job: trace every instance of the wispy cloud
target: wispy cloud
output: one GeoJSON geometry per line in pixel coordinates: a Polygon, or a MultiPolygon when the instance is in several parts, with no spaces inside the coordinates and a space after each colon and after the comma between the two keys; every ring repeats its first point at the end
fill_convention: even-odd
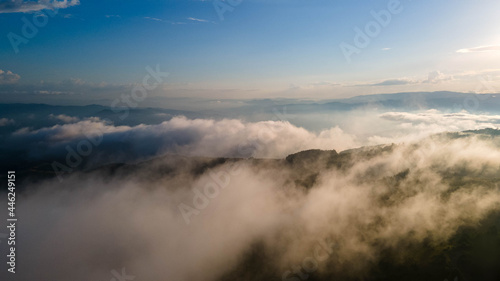
{"type": "Polygon", "coordinates": [[[153,21],[166,22],[162,19],[151,17],[144,17],[144,19],[153,20],[153,21]]]}
{"type": "Polygon", "coordinates": [[[355,86],[394,86],[405,85],[422,84],[431,83],[436,84],[445,81],[453,80],[455,78],[450,75],[446,75],[439,71],[433,71],[428,74],[427,78],[423,79],[413,78],[408,78],[404,77],[402,78],[388,79],[378,82],[373,83],[359,84],[355,86]]]}
{"type": "Polygon", "coordinates": [[[81,4],[79,0],[66,0],[62,1],[48,0],[26,1],[20,0],[8,0],[0,3],[0,13],[20,13],[18,12],[24,13],[31,12],[48,9],[62,9],[81,4]]]}
{"type": "Polygon", "coordinates": [[[50,114],[49,117],[49,119],[57,120],[61,121],[65,123],[74,123],[79,121],[80,120],[78,117],[74,117],[63,114],[58,115],[50,114]]]}
{"type": "Polygon", "coordinates": [[[392,49],[393,48],[383,48],[380,50],[384,51],[388,51],[392,49]]]}
{"type": "Polygon", "coordinates": [[[187,20],[199,22],[205,22],[207,23],[212,22],[204,19],[202,19],[192,17],[188,17],[187,20]]]}
{"type": "Polygon", "coordinates": [[[485,52],[500,51],[500,45],[490,45],[488,46],[479,46],[477,47],[460,49],[455,52],[459,53],[464,53],[481,52],[485,52]]]}
{"type": "Polygon", "coordinates": [[[167,23],[175,25],[185,24],[187,23],[181,22],[175,22],[171,21],[158,18],[150,17],[144,17],[144,19],[150,20],[154,21],[167,23]]]}
{"type": "Polygon", "coordinates": [[[381,82],[370,84],[366,84],[363,86],[385,86],[404,85],[413,84],[417,81],[415,81],[408,79],[404,78],[402,79],[391,79],[385,80],[381,82]]]}

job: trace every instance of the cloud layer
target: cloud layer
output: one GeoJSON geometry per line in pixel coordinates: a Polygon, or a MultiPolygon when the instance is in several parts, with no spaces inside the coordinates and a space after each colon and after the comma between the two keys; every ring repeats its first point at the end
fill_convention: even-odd
{"type": "Polygon", "coordinates": [[[461,49],[457,50],[457,53],[466,53],[481,52],[485,52],[500,51],[500,46],[496,45],[492,45],[488,46],[482,46],[470,48],[461,49]]]}
{"type": "MultiPolygon", "coordinates": [[[[15,153],[18,162],[44,163],[62,162],[72,151],[85,150],[78,168],[90,168],[109,163],[134,162],[168,154],[203,157],[260,158],[282,158],[299,151],[311,149],[335,150],[339,151],[369,145],[392,143],[414,142],[434,134],[450,131],[474,130],[488,128],[498,128],[500,124],[500,115],[476,115],[465,112],[453,113],[443,113],[436,110],[429,110],[422,112],[388,112],[377,115],[373,113],[348,117],[352,125],[348,127],[337,126],[313,132],[285,121],[246,122],[238,119],[191,119],[179,116],[155,125],[142,124],[134,126],[122,125],[118,126],[110,122],[95,117],[82,119],[64,114],[48,115],[48,121],[59,123],[56,125],[34,129],[23,127],[5,136],[2,148],[6,156],[15,153]]],[[[13,119],[4,118],[2,126],[16,124],[13,119]]]]}
{"type": "MultiPolygon", "coordinates": [[[[475,138],[430,140],[416,145],[403,145],[372,157],[357,161],[347,171],[330,168],[308,167],[320,173],[316,182],[308,191],[291,179],[302,171],[291,168],[285,162],[247,161],[236,166],[230,163],[215,166],[197,175],[192,174],[189,163],[172,161],[168,158],[112,174],[95,172],[70,177],[61,182],[54,180],[27,185],[28,192],[19,198],[19,217],[23,217],[23,228],[19,230],[19,261],[23,266],[13,280],[111,280],[113,270],[120,272],[122,268],[138,280],[218,280],[229,273],[238,276],[252,275],[252,280],[274,276],[279,278],[314,254],[321,242],[331,248],[320,252],[329,260],[319,264],[316,273],[334,278],[360,278],[366,275],[384,252],[395,251],[403,260],[413,244],[428,241],[442,243],[452,236],[459,227],[475,224],[500,207],[500,193],[498,189],[485,183],[473,183],[458,189],[446,179],[445,174],[457,170],[466,171],[469,177],[496,177],[500,163],[500,151],[498,143],[475,138]],[[198,211],[187,225],[179,204],[185,204],[198,211]],[[248,261],[248,255],[257,250],[261,264],[256,271],[248,261]],[[146,171],[155,171],[153,178],[146,171]],[[202,197],[199,192],[212,195],[202,197]]],[[[186,120],[176,120],[178,129],[186,120]]],[[[310,163],[320,164],[320,158],[310,163]]],[[[2,196],[0,204],[7,204],[2,196]]]]}

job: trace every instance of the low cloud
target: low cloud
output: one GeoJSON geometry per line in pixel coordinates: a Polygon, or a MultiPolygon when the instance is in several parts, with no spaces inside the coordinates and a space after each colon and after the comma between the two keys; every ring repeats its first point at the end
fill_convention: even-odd
{"type": "Polygon", "coordinates": [[[380,117],[387,120],[402,122],[404,123],[409,122],[413,124],[426,124],[446,127],[445,128],[450,131],[456,131],[489,128],[497,128],[500,124],[500,115],[491,115],[471,114],[465,111],[457,113],[443,113],[436,110],[430,110],[421,113],[399,112],[389,112],[381,114],[380,117]]]}
{"type": "Polygon", "coordinates": [[[365,85],[368,86],[385,86],[404,85],[413,84],[416,82],[409,79],[389,79],[391,80],[387,80],[377,83],[365,85]]]}
{"type": "Polygon", "coordinates": [[[361,84],[356,86],[401,86],[405,85],[426,84],[436,84],[445,81],[453,80],[453,77],[450,75],[446,75],[439,71],[432,71],[426,76],[428,77],[424,79],[400,78],[383,80],[383,81],[375,83],[361,84]]]}
{"type": "Polygon", "coordinates": [[[80,119],[77,117],[73,117],[66,115],[63,114],[57,115],[50,114],[49,117],[51,119],[57,120],[61,121],[65,123],[74,123],[79,121],[80,119]]]}
{"type": "MultiPolygon", "coordinates": [[[[39,155],[40,159],[49,158],[61,152],[66,144],[73,143],[90,138],[102,137],[102,142],[96,149],[96,154],[101,155],[100,161],[106,154],[109,162],[118,161],[131,161],[171,153],[192,156],[225,157],[244,158],[248,157],[273,158],[282,158],[289,154],[302,150],[315,148],[343,150],[355,146],[360,146],[355,137],[345,133],[337,127],[315,133],[310,132],[287,122],[271,121],[248,123],[238,120],[223,119],[218,121],[207,119],[188,119],[184,117],[177,117],[157,125],[117,126],[97,118],[92,118],[69,124],[60,125],[34,130],[23,128],[13,133],[9,142],[12,147],[25,146],[35,149],[30,155],[35,157],[34,151],[39,151],[43,146],[47,149],[39,155]],[[36,146],[30,146],[29,143],[36,143],[36,146]]],[[[51,116],[60,120],[71,121],[77,120],[67,116],[51,116]]]]}
{"type": "Polygon", "coordinates": [[[189,156],[245,158],[249,157],[266,158],[282,158],[295,152],[310,149],[336,150],[341,151],[362,146],[417,141],[437,133],[500,127],[500,115],[477,115],[466,112],[452,113],[445,113],[435,110],[429,110],[424,112],[386,112],[377,116],[376,113],[356,117],[357,127],[343,128],[336,126],[314,132],[284,121],[247,122],[236,119],[191,119],[179,116],[155,125],[117,126],[110,122],[93,117],[82,120],[68,115],[50,115],[49,119],[66,123],[38,129],[21,128],[7,137],[3,148],[8,151],[27,150],[31,160],[45,160],[49,162],[66,154],[65,145],[76,147],[79,142],[90,139],[102,139],[101,143],[93,149],[93,155],[86,157],[89,167],[105,163],[135,161],[168,154],[175,154],[189,156]]]}
{"type": "Polygon", "coordinates": [[[437,110],[429,110],[427,111],[418,113],[406,112],[388,112],[378,115],[382,119],[392,122],[397,128],[392,129],[390,134],[378,134],[368,137],[368,143],[373,145],[387,143],[392,143],[413,142],[421,140],[432,135],[447,132],[456,132],[468,130],[477,130],[490,128],[495,129],[500,128],[500,115],[491,115],[471,114],[465,111],[457,113],[444,113],[437,110]]]}
{"type": "MultiPolygon", "coordinates": [[[[110,280],[112,270],[124,271],[138,280],[228,280],[227,276],[246,276],[248,280],[277,280],[313,255],[319,241],[326,241],[321,254],[328,260],[318,265],[316,274],[328,280],[360,279],[366,277],[381,258],[391,252],[396,253],[398,265],[408,260],[414,265],[416,256],[412,247],[431,244],[446,248],[444,243],[462,227],[478,225],[486,217],[499,209],[500,191],[484,181],[458,185],[442,175],[457,170],[473,177],[496,178],[500,162],[500,149],[491,141],[470,138],[426,141],[416,145],[403,145],[355,162],[349,169],[306,167],[318,172],[316,182],[307,191],[294,177],[303,173],[303,169],[295,169],[285,162],[242,160],[237,173],[228,174],[235,164],[222,164],[195,175],[186,161],[176,162],[168,158],[143,164],[135,168],[118,169],[112,174],[97,172],[75,175],[62,182],[51,180],[23,185],[28,192],[19,197],[19,217],[23,217],[23,227],[17,232],[18,240],[23,242],[16,259],[24,268],[16,273],[16,280],[110,280]],[[193,207],[197,192],[203,192],[211,183],[211,198],[197,196],[204,205],[187,225],[178,206],[182,203],[193,207]],[[221,186],[214,186],[214,174],[221,186]]],[[[187,127],[186,120],[176,120],[175,128],[187,127]]],[[[199,127],[215,129],[210,123],[199,122],[199,127]]],[[[5,196],[0,199],[0,204],[7,205],[5,196]]],[[[322,159],[314,159],[311,164],[320,163],[322,159]]],[[[426,262],[435,257],[427,256],[426,262]]],[[[294,142],[289,138],[283,142],[294,142]]]]}
{"type": "Polygon", "coordinates": [[[15,123],[16,122],[12,119],[4,118],[0,118],[0,127],[5,126],[11,125],[15,123]]]}

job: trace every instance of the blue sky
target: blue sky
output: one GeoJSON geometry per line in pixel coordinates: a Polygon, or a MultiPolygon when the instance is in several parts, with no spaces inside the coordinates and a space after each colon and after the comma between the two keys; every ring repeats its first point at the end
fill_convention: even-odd
{"type": "Polygon", "coordinates": [[[102,1],[88,0],[57,2],[60,8],[55,16],[45,16],[47,24],[39,28],[35,35],[19,45],[17,54],[9,39],[9,34],[23,35],[23,18],[30,22],[50,12],[45,1],[10,1],[0,1],[0,93],[17,92],[21,94],[39,89],[45,89],[62,94],[89,91],[89,99],[115,95],[131,84],[140,82],[147,72],[144,67],[157,65],[171,74],[161,88],[155,90],[154,96],[190,96],[222,98],[290,97],[297,98],[335,98],[366,94],[411,91],[448,90],[466,92],[489,92],[499,88],[500,66],[500,19],[497,15],[500,5],[499,1],[459,1],[405,0],[245,0],[241,1],[199,0],[152,0],[102,1]],[[357,48],[354,40],[356,26],[363,31],[374,19],[372,12],[381,13],[388,11],[391,17],[385,26],[380,25],[364,48],[357,48]],[[347,59],[340,46],[343,42],[359,49],[347,59]],[[222,6],[231,4],[235,5],[220,18],[214,5],[222,6]],[[389,12],[389,5],[397,7],[398,13],[389,12]]]}

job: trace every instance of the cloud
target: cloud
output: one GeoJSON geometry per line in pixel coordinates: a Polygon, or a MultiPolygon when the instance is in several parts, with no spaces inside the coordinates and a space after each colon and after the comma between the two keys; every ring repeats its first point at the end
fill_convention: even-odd
{"type": "Polygon", "coordinates": [[[414,124],[431,124],[435,125],[446,126],[447,130],[454,131],[489,128],[495,128],[499,126],[500,122],[500,115],[491,115],[471,114],[465,111],[457,113],[443,113],[436,110],[430,110],[421,113],[399,112],[389,112],[381,114],[380,117],[384,119],[393,121],[410,122],[414,124]]]}
{"type": "Polygon", "coordinates": [[[169,154],[202,157],[221,157],[244,158],[250,157],[267,158],[281,158],[298,151],[313,149],[335,150],[340,151],[367,145],[376,145],[390,143],[415,142],[437,133],[500,127],[500,115],[476,115],[465,112],[453,113],[443,113],[436,110],[415,113],[407,112],[388,112],[381,114],[374,112],[367,114],[352,114],[343,118],[359,125],[342,128],[338,126],[318,128],[318,131],[309,131],[285,121],[246,122],[238,119],[189,119],[180,115],[158,124],[148,125],[142,124],[134,126],[115,125],[111,122],[94,117],[83,119],[62,114],[49,116],[49,120],[57,120],[66,123],[35,129],[25,127],[19,128],[5,139],[2,149],[7,153],[11,151],[27,151],[15,160],[23,162],[51,161],[64,158],[67,153],[67,146],[74,148],[91,140],[99,144],[92,147],[92,155],[84,158],[80,168],[92,168],[108,163],[124,162],[128,163],[169,154]]]}
{"type": "Polygon", "coordinates": [[[453,78],[452,76],[446,75],[439,71],[433,71],[429,73],[428,76],[427,80],[422,81],[422,83],[439,83],[439,82],[452,80],[453,78]]]}
{"type": "Polygon", "coordinates": [[[144,17],[144,19],[146,19],[154,21],[164,22],[166,22],[162,19],[151,17],[144,17]]]}
{"type": "Polygon", "coordinates": [[[500,115],[493,115],[471,114],[465,111],[454,113],[444,113],[437,110],[430,110],[418,113],[406,112],[388,112],[378,115],[381,119],[394,122],[400,129],[392,129],[392,133],[384,135],[379,134],[368,137],[370,144],[392,143],[411,142],[417,141],[432,135],[445,132],[456,132],[468,130],[476,130],[490,128],[496,129],[500,128],[500,115]]]}
{"type": "Polygon", "coordinates": [[[57,82],[49,82],[43,81],[32,83],[14,83],[21,77],[16,74],[7,74],[7,72],[2,76],[0,73],[0,95],[4,101],[21,102],[27,102],[31,103],[35,102],[44,103],[48,103],[48,100],[44,98],[39,98],[35,100],[31,100],[35,95],[40,96],[70,96],[73,98],[85,98],[88,104],[90,99],[94,98],[101,101],[106,98],[113,98],[117,93],[130,92],[136,84],[113,84],[102,82],[90,82],[75,78],[68,79],[57,82]],[[6,77],[10,83],[1,83],[1,77],[6,77]],[[16,95],[11,94],[16,93],[16,95]]]}
{"type": "Polygon", "coordinates": [[[17,83],[20,78],[21,78],[20,75],[14,73],[10,71],[4,71],[0,69],[0,85],[5,84],[12,84],[17,83]]]}
{"type": "Polygon", "coordinates": [[[80,119],[77,117],[73,117],[66,115],[63,114],[57,115],[50,114],[49,117],[51,119],[57,120],[61,121],[65,123],[74,123],[79,121],[80,119]]]}
{"type": "Polygon", "coordinates": [[[404,85],[413,84],[416,82],[409,79],[389,79],[391,80],[387,80],[377,83],[364,85],[367,86],[387,86],[404,85]]]}
{"type": "Polygon", "coordinates": [[[171,21],[158,18],[152,17],[144,17],[144,19],[150,20],[152,21],[163,22],[175,25],[185,24],[187,23],[181,22],[175,22],[171,21]]]}
{"type": "MultiPolygon", "coordinates": [[[[68,147],[86,154],[85,173],[68,175],[61,183],[56,179],[22,183],[25,191],[19,203],[19,216],[23,218],[23,229],[18,234],[24,245],[18,251],[18,261],[26,269],[16,273],[20,280],[111,280],[111,270],[124,269],[139,280],[228,280],[222,277],[263,274],[262,278],[244,278],[250,280],[276,280],[314,254],[318,241],[328,241],[338,246],[323,264],[319,264],[317,274],[337,277],[325,280],[360,280],[388,252],[398,252],[398,261],[404,261],[405,252],[414,259],[411,245],[445,244],[461,227],[481,224],[483,219],[500,208],[500,191],[482,180],[465,186],[450,180],[450,174],[465,174],[472,179],[498,178],[500,151],[498,138],[427,138],[419,142],[368,148],[358,155],[347,152],[334,159],[314,155],[310,161],[288,161],[281,159],[290,153],[313,148],[342,150],[362,145],[360,138],[336,127],[314,133],[284,121],[247,122],[235,119],[190,119],[179,117],[154,125],[118,126],[97,118],[78,120],[68,115],[53,115],[49,117],[74,122],[36,129],[24,128],[2,138],[2,149],[12,152],[12,161],[38,159],[47,166],[68,156],[68,147]],[[202,206],[187,224],[179,207],[181,203],[194,207],[195,197],[202,206]],[[183,157],[187,156],[238,157],[232,160],[183,157]],[[93,170],[102,165],[117,162],[128,164],[93,170]],[[85,143],[95,143],[89,155],[85,143]],[[75,263],[84,268],[75,275],[75,263]],[[206,200],[199,192],[211,192],[206,200]],[[346,271],[356,275],[343,278],[346,271]],[[250,156],[269,159],[242,159],[250,156]],[[261,270],[261,263],[271,270],[261,270]],[[266,276],[269,272],[278,278],[266,276]]],[[[450,114],[431,110],[423,112],[390,112],[349,122],[354,126],[363,126],[358,131],[368,134],[367,127],[382,126],[382,121],[396,124],[401,129],[390,139],[411,140],[417,132],[427,133],[441,130],[483,128],[500,123],[500,115],[474,115],[464,112],[450,114]]],[[[0,205],[6,205],[6,197],[1,197],[0,205]]],[[[29,174],[35,174],[38,164],[29,174]]]]}
{"type": "Polygon", "coordinates": [[[470,48],[460,49],[455,52],[459,53],[464,53],[483,52],[487,52],[500,51],[500,46],[498,45],[491,45],[487,46],[482,46],[470,48]]]}
{"type": "Polygon", "coordinates": [[[83,120],[66,114],[50,115],[49,119],[67,123],[37,129],[23,128],[19,129],[7,138],[4,147],[7,151],[28,150],[31,160],[54,159],[66,153],[65,145],[75,146],[80,142],[95,138],[102,139],[102,143],[95,147],[93,156],[85,158],[87,167],[104,163],[135,161],[168,154],[176,154],[188,156],[225,157],[244,158],[248,157],[271,158],[281,158],[298,151],[310,149],[334,149],[339,151],[367,145],[416,141],[437,133],[500,127],[500,115],[471,114],[467,112],[445,113],[433,109],[423,112],[388,112],[381,114],[374,112],[367,114],[352,114],[345,118],[360,125],[343,128],[337,126],[329,127],[313,132],[284,121],[247,122],[236,119],[189,119],[181,115],[154,125],[117,126],[110,122],[94,117],[83,120]]]}
{"type": "MultiPolygon", "coordinates": [[[[356,138],[343,132],[340,128],[336,127],[316,133],[310,132],[287,122],[277,121],[269,121],[249,123],[234,119],[213,120],[207,119],[188,119],[184,117],[176,117],[157,125],[115,126],[108,122],[96,118],[92,118],[69,124],[59,125],[33,130],[26,128],[20,129],[12,134],[8,147],[12,148],[21,147],[33,149],[31,156],[39,159],[52,158],[64,153],[64,147],[68,144],[73,144],[92,138],[102,138],[102,143],[94,149],[101,162],[132,161],[171,153],[190,156],[227,157],[245,158],[249,157],[280,158],[297,151],[315,148],[343,150],[357,145],[356,138]],[[44,152],[39,154],[44,146],[44,152]]],[[[68,122],[73,122],[77,119],[67,116],[50,116],[68,122]]],[[[89,157],[89,162],[94,161],[89,157]]]]}
{"type": "Polygon", "coordinates": [[[0,13],[16,13],[20,12],[25,13],[31,12],[48,9],[54,10],[55,9],[62,9],[70,7],[79,5],[81,1],[77,0],[65,0],[61,1],[55,0],[41,0],[35,1],[13,0],[8,0],[0,3],[0,13]]]}
{"type": "Polygon", "coordinates": [[[309,83],[308,86],[311,87],[321,87],[325,86],[330,87],[339,86],[342,84],[333,82],[325,81],[318,81],[320,82],[309,83]]]}
{"type": "Polygon", "coordinates": [[[383,80],[383,81],[375,83],[359,84],[355,86],[400,86],[404,85],[427,84],[436,84],[444,81],[448,81],[453,80],[453,76],[446,75],[439,71],[433,71],[428,74],[426,79],[422,79],[400,78],[383,80]]]}
{"type": "Polygon", "coordinates": [[[11,125],[15,123],[16,122],[12,119],[4,118],[0,118],[0,127],[5,126],[11,125]]]}
{"type": "Polygon", "coordinates": [[[39,90],[41,91],[36,91],[33,93],[40,95],[65,95],[72,94],[72,92],[55,91],[39,90]]]}
{"type": "MultiPolygon", "coordinates": [[[[126,273],[144,281],[161,280],[227,280],[229,276],[242,276],[246,280],[278,280],[286,272],[301,265],[306,258],[314,256],[319,243],[325,244],[320,254],[328,259],[317,265],[316,279],[326,275],[338,280],[355,280],[365,278],[373,267],[389,252],[396,253],[397,266],[404,267],[408,259],[411,268],[419,268],[415,247],[434,245],[445,251],[448,246],[446,242],[461,228],[482,224],[483,220],[499,208],[500,191],[483,181],[467,184],[449,181],[445,175],[455,172],[481,178],[497,178],[500,161],[500,149],[488,141],[471,138],[428,141],[415,145],[403,145],[395,148],[385,147],[386,151],[367,158],[354,159],[352,166],[340,169],[312,166],[317,178],[312,187],[305,189],[295,177],[308,176],[302,169],[296,169],[285,161],[248,160],[222,164],[169,157],[132,166],[114,168],[112,173],[97,171],[74,175],[61,182],[50,180],[24,184],[25,193],[19,203],[18,216],[23,218],[23,229],[16,234],[23,245],[16,254],[16,259],[25,268],[15,274],[21,280],[66,280],[79,281],[112,279],[111,271],[125,268],[126,273]],[[190,225],[186,224],[179,207],[182,202],[198,212],[190,217],[190,225]],[[208,170],[199,169],[203,165],[209,165],[208,170]]],[[[425,261],[431,264],[434,257],[422,250],[425,261]]],[[[1,197],[0,205],[7,205],[7,197],[1,197]]],[[[433,266],[431,270],[444,270],[433,266]]],[[[311,163],[321,163],[319,158],[311,163]]]]}
{"type": "Polygon", "coordinates": [[[212,22],[207,20],[206,20],[192,17],[188,17],[187,20],[201,22],[212,22]]]}

